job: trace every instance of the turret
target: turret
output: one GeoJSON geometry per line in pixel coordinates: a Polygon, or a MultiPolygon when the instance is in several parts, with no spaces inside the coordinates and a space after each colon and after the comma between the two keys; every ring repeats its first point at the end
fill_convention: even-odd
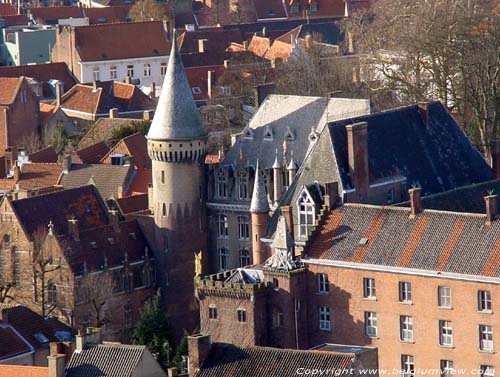
{"type": "Polygon", "coordinates": [[[274,193],[274,203],[278,203],[281,198],[282,188],[282,167],[278,154],[278,150],[276,150],[276,157],[273,166],[272,165],[273,171],[274,193]]]}
{"type": "Polygon", "coordinates": [[[298,169],[298,165],[292,155],[290,162],[287,167],[288,177],[289,181],[289,185],[291,185],[292,182],[295,177],[296,174],[298,169]]]}
{"type": "Polygon", "coordinates": [[[252,238],[253,260],[253,264],[262,264],[268,257],[268,248],[260,239],[265,235],[269,219],[269,212],[270,210],[263,178],[262,178],[258,159],[257,161],[255,173],[254,185],[250,209],[252,221],[252,238]]]}

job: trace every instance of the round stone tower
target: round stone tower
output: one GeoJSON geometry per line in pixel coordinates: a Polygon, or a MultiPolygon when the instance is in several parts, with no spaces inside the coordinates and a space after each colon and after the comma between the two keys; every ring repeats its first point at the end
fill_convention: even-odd
{"type": "Polygon", "coordinates": [[[154,213],[155,229],[154,233],[157,252],[158,275],[167,315],[178,333],[184,328],[190,331],[198,327],[199,313],[194,294],[195,254],[202,253],[202,260],[206,261],[207,235],[205,204],[205,185],[204,162],[207,146],[207,132],[194,102],[178,48],[176,38],[173,38],[173,43],[165,78],[158,104],[148,135],[148,153],[152,161],[152,202],[150,206],[154,213]]]}

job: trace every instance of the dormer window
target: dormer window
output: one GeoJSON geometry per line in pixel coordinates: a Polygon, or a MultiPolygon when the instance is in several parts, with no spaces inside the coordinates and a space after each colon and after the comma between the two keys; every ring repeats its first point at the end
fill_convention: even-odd
{"type": "Polygon", "coordinates": [[[309,227],[313,225],[315,221],[315,203],[305,189],[304,189],[301,194],[298,201],[298,207],[299,229],[299,236],[305,239],[308,235],[308,231],[309,227]]]}
{"type": "Polygon", "coordinates": [[[201,92],[201,91],[200,87],[192,87],[192,90],[193,94],[200,94],[201,92]]]}
{"type": "Polygon", "coordinates": [[[248,176],[246,172],[244,171],[239,174],[238,179],[238,198],[241,200],[247,200],[248,198],[248,176]]]}
{"type": "Polygon", "coordinates": [[[264,135],[264,140],[268,141],[272,141],[273,139],[273,133],[271,129],[270,128],[266,128],[264,135]]]}
{"type": "Polygon", "coordinates": [[[253,130],[251,130],[248,126],[243,132],[243,137],[246,139],[251,139],[249,140],[253,139],[253,130]]]}
{"type": "Polygon", "coordinates": [[[224,170],[220,169],[217,175],[217,194],[219,198],[226,198],[227,194],[227,179],[224,170]]]}
{"type": "Polygon", "coordinates": [[[295,139],[293,132],[289,129],[288,128],[285,134],[285,140],[288,141],[294,141],[295,139]]]}

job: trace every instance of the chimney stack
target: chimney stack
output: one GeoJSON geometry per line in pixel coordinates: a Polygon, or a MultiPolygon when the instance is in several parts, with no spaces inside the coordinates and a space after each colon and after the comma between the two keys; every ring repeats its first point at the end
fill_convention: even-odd
{"type": "Polygon", "coordinates": [[[113,108],[109,110],[109,117],[110,119],[114,119],[118,118],[119,114],[119,109],[117,108],[113,108]]]}
{"type": "Polygon", "coordinates": [[[47,357],[48,361],[48,377],[64,377],[65,373],[65,355],[63,354],[57,354],[55,355],[51,355],[47,357]]]}
{"type": "Polygon", "coordinates": [[[421,212],[421,188],[411,188],[413,189],[409,189],[408,194],[409,192],[411,210],[410,214],[410,218],[415,218],[417,214],[421,212]]]}
{"type": "Polygon", "coordinates": [[[486,213],[486,219],[485,224],[487,225],[491,225],[494,220],[496,219],[497,213],[497,199],[498,195],[488,195],[484,197],[486,213]]]}
{"type": "Polygon", "coordinates": [[[199,39],[198,42],[198,51],[199,53],[203,53],[207,52],[207,44],[208,40],[206,39],[199,39]]]}
{"type": "Polygon", "coordinates": [[[85,348],[86,339],[85,338],[85,334],[82,334],[81,330],[79,330],[77,334],[76,336],[75,334],[75,343],[76,343],[75,347],[75,351],[79,351],[80,352],[84,350],[85,348]]]}
{"type": "Polygon", "coordinates": [[[62,84],[59,82],[58,81],[55,85],[56,97],[56,107],[59,108],[61,104],[62,92],[62,84]]]}
{"type": "Polygon", "coordinates": [[[368,198],[369,184],[368,146],[368,124],[365,122],[358,123],[346,126],[347,132],[348,152],[349,172],[352,186],[356,191],[358,199],[362,203],[366,202],[368,198]]]}
{"type": "Polygon", "coordinates": [[[97,89],[99,88],[99,81],[97,80],[93,80],[93,90],[94,92],[98,90],[97,89]]]}
{"type": "Polygon", "coordinates": [[[143,120],[150,120],[150,122],[153,118],[154,114],[154,110],[145,110],[143,113],[143,120]]]}
{"type": "Polygon", "coordinates": [[[74,218],[70,218],[72,219],[68,219],[68,234],[72,236],[75,241],[79,241],[79,230],[78,219],[74,218]]]}
{"type": "Polygon", "coordinates": [[[150,98],[154,100],[156,97],[156,86],[155,82],[151,82],[150,85],[150,98]]]}
{"type": "Polygon", "coordinates": [[[197,334],[188,337],[189,366],[189,376],[191,377],[195,376],[200,369],[202,363],[207,356],[210,350],[211,345],[210,340],[210,335],[197,334]]]}
{"type": "Polygon", "coordinates": [[[274,163],[272,167],[273,168],[274,198],[274,203],[278,203],[281,198],[282,190],[282,167],[278,154],[278,150],[276,150],[276,155],[274,163]]]}
{"type": "Polygon", "coordinates": [[[125,83],[127,84],[131,84],[131,77],[127,75],[125,79],[125,83]]]}
{"type": "Polygon", "coordinates": [[[18,182],[20,179],[21,173],[20,168],[17,161],[14,161],[13,172],[13,176],[14,182],[18,182]]]}
{"type": "Polygon", "coordinates": [[[427,129],[429,126],[429,108],[428,110],[429,104],[426,102],[421,102],[419,103],[418,104],[418,108],[424,124],[427,129]]]}
{"type": "Polygon", "coordinates": [[[215,71],[210,71],[209,69],[207,76],[207,85],[208,97],[211,98],[212,98],[212,85],[215,84],[215,71]]]}
{"type": "Polygon", "coordinates": [[[62,161],[62,170],[64,174],[66,174],[70,172],[72,161],[71,154],[66,154],[68,155],[63,156],[62,161]]]}
{"type": "Polygon", "coordinates": [[[289,232],[293,240],[294,238],[294,231],[293,214],[291,206],[287,206],[285,205],[281,207],[281,213],[283,217],[284,217],[289,228],[289,232]]]}
{"type": "Polygon", "coordinates": [[[498,179],[500,178],[500,140],[494,140],[491,145],[491,165],[495,178],[498,179]]]}

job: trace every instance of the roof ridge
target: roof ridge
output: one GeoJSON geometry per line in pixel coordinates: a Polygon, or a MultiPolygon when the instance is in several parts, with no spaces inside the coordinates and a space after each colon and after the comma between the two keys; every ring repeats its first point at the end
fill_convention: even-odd
{"type": "Polygon", "coordinates": [[[95,24],[78,26],[74,27],[75,30],[79,30],[93,28],[100,28],[113,26],[122,25],[129,25],[144,24],[148,24],[161,23],[161,21],[159,20],[150,20],[148,21],[128,22],[125,21],[121,22],[116,22],[100,24],[95,24]]]}

